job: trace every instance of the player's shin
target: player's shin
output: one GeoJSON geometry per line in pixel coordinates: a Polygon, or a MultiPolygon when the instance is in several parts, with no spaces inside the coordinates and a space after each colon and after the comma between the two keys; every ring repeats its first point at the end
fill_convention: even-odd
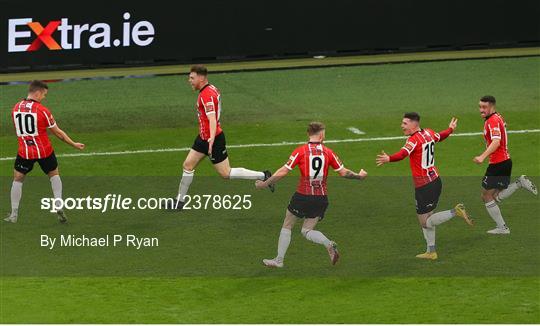
{"type": "Polygon", "coordinates": [[[506,225],[501,213],[500,209],[497,204],[495,200],[492,200],[492,201],[485,203],[485,206],[487,211],[490,216],[495,222],[497,225],[497,227],[502,229],[506,228],[506,225]]]}
{"type": "Polygon", "coordinates": [[[427,220],[425,225],[429,228],[436,226],[448,221],[449,220],[455,216],[455,210],[453,209],[451,210],[447,210],[432,214],[427,220]]]}
{"type": "Polygon", "coordinates": [[[495,196],[495,200],[498,202],[500,202],[505,199],[509,197],[517,190],[521,187],[519,180],[516,180],[516,181],[509,184],[507,188],[501,191],[495,196]]]}
{"type": "Polygon", "coordinates": [[[192,171],[186,170],[184,168],[183,172],[179,187],[178,193],[177,200],[184,202],[183,198],[187,195],[190,186],[193,180],[195,170],[190,170],[192,171]]]}
{"type": "Polygon", "coordinates": [[[13,181],[11,191],[11,206],[12,210],[11,215],[15,215],[15,217],[18,213],[19,204],[22,196],[22,189],[23,183],[18,181],[13,181]]]}
{"type": "Polygon", "coordinates": [[[284,260],[285,255],[291,240],[291,230],[286,228],[282,228],[280,234],[278,242],[278,247],[276,260],[279,262],[283,262],[284,260]]]}
{"type": "Polygon", "coordinates": [[[265,179],[265,175],[263,172],[251,170],[243,168],[231,168],[229,176],[230,179],[246,179],[259,180],[263,180],[265,179]]]}
{"type": "Polygon", "coordinates": [[[61,179],[59,175],[55,175],[50,178],[51,186],[55,200],[54,203],[55,203],[55,207],[53,207],[57,210],[62,210],[61,200],[62,198],[62,183],[61,179]]]}
{"type": "Polygon", "coordinates": [[[331,242],[322,232],[315,230],[313,230],[302,228],[301,232],[307,240],[309,240],[315,243],[324,245],[327,249],[331,244],[331,242]]]}
{"type": "Polygon", "coordinates": [[[426,251],[429,252],[436,252],[435,237],[435,227],[430,227],[426,228],[422,228],[423,233],[426,243],[427,247],[426,251]]]}

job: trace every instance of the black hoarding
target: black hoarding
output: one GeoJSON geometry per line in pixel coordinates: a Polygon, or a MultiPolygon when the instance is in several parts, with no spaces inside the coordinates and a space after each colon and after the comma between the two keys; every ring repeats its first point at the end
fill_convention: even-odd
{"type": "Polygon", "coordinates": [[[271,1],[251,1],[243,0],[229,1],[209,0],[201,2],[171,2],[167,1],[133,2],[96,0],[89,2],[72,2],[0,1],[0,71],[133,64],[152,64],[256,58],[303,56],[318,54],[339,54],[432,49],[458,49],[475,47],[526,46],[540,44],[540,30],[538,22],[540,1],[482,0],[475,1],[455,0],[438,1],[418,0],[271,1]]]}

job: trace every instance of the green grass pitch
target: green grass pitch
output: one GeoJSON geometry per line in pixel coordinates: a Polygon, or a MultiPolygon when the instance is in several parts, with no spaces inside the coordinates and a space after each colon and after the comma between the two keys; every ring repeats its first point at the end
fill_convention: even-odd
{"type": "MultiPolygon", "coordinates": [[[[480,199],[480,182],[486,167],[475,165],[471,159],[485,148],[482,136],[451,137],[436,147],[436,158],[444,186],[438,209],[445,209],[464,201],[477,223],[473,229],[456,219],[437,227],[438,261],[418,261],[414,256],[426,246],[416,219],[408,161],[376,168],[375,157],[379,151],[394,152],[402,146],[403,140],[344,142],[329,145],[352,170],[366,169],[370,177],[362,183],[332,177],[329,181],[331,206],[318,228],[339,244],[344,257],[336,266],[330,266],[324,248],[304,240],[296,226],[283,270],[266,270],[259,260],[273,257],[286,205],[295,188],[297,171],[277,186],[277,192],[254,191],[252,181],[225,181],[218,178],[207,160],[198,167],[191,194],[250,194],[253,205],[249,210],[195,210],[179,213],[145,210],[100,212],[70,210],[68,225],[59,225],[52,214],[39,209],[39,198],[51,196],[49,184],[37,165],[25,184],[18,224],[0,223],[0,323],[540,323],[540,201],[522,190],[500,205],[512,234],[495,238],[484,233],[493,225],[480,199]],[[40,248],[40,235],[81,234],[96,236],[121,233],[160,238],[159,248],[40,248]]],[[[491,94],[497,97],[499,111],[505,116],[508,130],[540,130],[540,58],[533,57],[233,73],[210,74],[210,81],[222,90],[223,103],[222,123],[229,145],[275,143],[304,140],[307,122],[318,119],[327,124],[327,140],[401,136],[400,121],[404,111],[419,111],[423,127],[444,130],[453,115],[459,118],[457,133],[482,132],[483,124],[476,105],[482,95],[491,94]],[[360,128],[365,134],[353,134],[348,127],[360,128]]],[[[60,127],[87,146],[85,152],[111,152],[190,147],[197,133],[195,97],[184,76],[51,83],[47,103],[60,127]]],[[[133,197],[170,196],[176,193],[185,151],[153,152],[135,154],[59,157],[65,196],[78,197],[119,193],[133,197]]],[[[231,166],[274,170],[284,164],[295,145],[229,148],[231,166]]],[[[527,174],[540,184],[539,146],[540,132],[508,135],[514,175],[527,174]]],[[[0,86],[0,158],[14,157],[17,148],[9,116],[12,105],[27,94],[25,85],[0,86]]],[[[8,213],[13,160],[0,159],[0,212],[8,213]]],[[[76,152],[53,138],[57,155],[76,152]]]]}

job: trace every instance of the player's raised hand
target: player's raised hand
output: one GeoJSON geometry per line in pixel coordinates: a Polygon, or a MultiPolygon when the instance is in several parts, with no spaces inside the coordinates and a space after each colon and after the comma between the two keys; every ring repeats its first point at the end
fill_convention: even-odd
{"type": "Polygon", "coordinates": [[[85,148],[85,144],[81,143],[75,143],[74,142],[73,147],[77,149],[82,150],[85,148]]]}
{"type": "Polygon", "coordinates": [[[384,164],[389,162],[390,161],[390,157],[383,151],[380,152],[382,153],[377,155],[376,162],[377,166],[381,166],[384,164]]]}
{"type": "Polygon", "coordinates": [[[449,128],[453,129],[454,130],[456,129],[457,125],[458,119],[454,117],[453,116],[449,124],[449,128]]]}

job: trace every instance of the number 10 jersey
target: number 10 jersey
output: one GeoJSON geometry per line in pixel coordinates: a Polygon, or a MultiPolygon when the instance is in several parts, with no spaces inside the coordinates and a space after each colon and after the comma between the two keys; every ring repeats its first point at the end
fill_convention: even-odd
{"type": "Polygon", "coordinates": [[[53,151],[51,143],[47,134],[47,129],[56,126],[54,118],[48,109],[40,103],[33,100],[27,99],[19,102],[15,105],[12,111],[12,117],[18,139],[18,155],[25,159],[40,159],[45,158],[51,155],[53,151]]]}

